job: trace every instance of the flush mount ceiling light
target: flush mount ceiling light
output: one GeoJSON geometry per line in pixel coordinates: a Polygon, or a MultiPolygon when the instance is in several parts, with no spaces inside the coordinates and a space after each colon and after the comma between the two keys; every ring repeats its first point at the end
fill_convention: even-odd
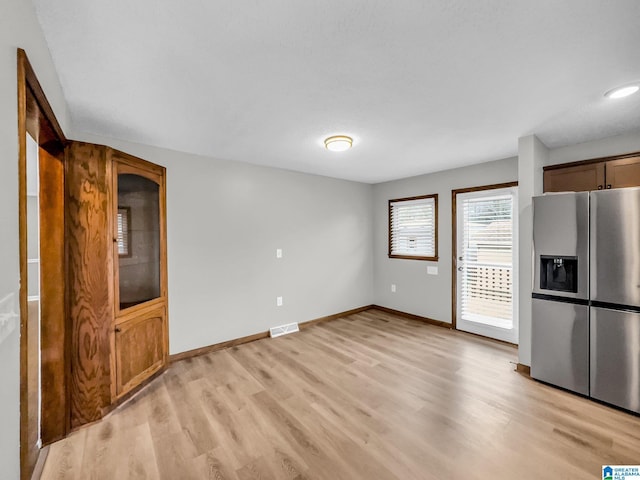
{"type": "Polygon", "coordinates": [[[332,136],[325,139],[324,142],[326,148],[331,151],[338,152],[345,151],[352,147],[353,140],[351,137],[343,135],[335,135],[337,136],[332,136]]]}
{"type": "Polygon", "coordinates": [[[640,89],[640,85],[636,84],[631,84],[612,89],[605,93],[606,98],[616,99],[626,97],[635,93],[640,89]]]}

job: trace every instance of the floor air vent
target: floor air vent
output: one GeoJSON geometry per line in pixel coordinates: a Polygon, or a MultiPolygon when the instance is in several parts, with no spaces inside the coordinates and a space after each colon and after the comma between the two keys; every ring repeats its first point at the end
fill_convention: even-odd
{"type": "Polygon", "coordinates": [[[273,338],[287,334],[292,333],[298,332],[299,328],[298,323],[292,323],[270,328],[270,336],[273,338]]]}

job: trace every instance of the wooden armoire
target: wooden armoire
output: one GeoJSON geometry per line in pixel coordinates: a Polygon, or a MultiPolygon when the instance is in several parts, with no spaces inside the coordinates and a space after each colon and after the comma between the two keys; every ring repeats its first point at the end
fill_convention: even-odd
{"type": "Polygon", "coordinates": [[[168,357],[167,279],[165,168],[105,146],[71,141],[65,151],[67,296],[68,314],[68,346],[70,353],[68,382],[69,400],[69,425],[71,429],[99,419],[123,398],[167,366],[168,357]]]}

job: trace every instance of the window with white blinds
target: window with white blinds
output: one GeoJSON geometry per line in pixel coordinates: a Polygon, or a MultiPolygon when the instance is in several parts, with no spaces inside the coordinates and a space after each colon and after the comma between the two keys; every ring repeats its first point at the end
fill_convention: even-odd
{"type": "Polygon", "coordinates": [[[389,258],[402,258],[426,260],[437,260],[437,194],[417,197],[389,200],[389,258]]]}
{"type": "Polygon", "coordinates": [[[461,304],[461,314],[463,319],[504,328],[513,328],[513,242],[514,238],[513,225],[513,196],[509,194],[476,198],[465,198],[462,202],[463,216],[463,256],[461,304]]]}

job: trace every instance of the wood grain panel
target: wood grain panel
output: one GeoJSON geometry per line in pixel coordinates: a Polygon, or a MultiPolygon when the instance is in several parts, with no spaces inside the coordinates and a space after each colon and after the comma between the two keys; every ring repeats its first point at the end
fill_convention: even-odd
{"type": "Polygon", "coordinates": [[[527,365],[525,365],[521,363],[517,363],[516,366],[516,371],[527,376],[530,376],[530,373],[531,367],[527,365]]]}
{"type": "Polygon", "coordinates": [[[105,147],[73,141],[67,150],[66,172],[67,196],[67,272],[70,326],[71,368],[70,390],[71,428],[100,419],[111,400],[110,380],[109,338],[113,315],[112,271],[111,204],[110,190],[111,180],[111,170],[107,164],[105,147]]]}
{"type": "Polygon", "coordinates": [[[600,189],[604,188],[605,182],[605,172],[604,163],[588,163],[556,169],[544,170],[544,192],[581,191],[587,191],[600,189]]]}
{"type": "Polygon", "coordinates": [[[41,238],[40,251],[41,285],[41,370],[42,400],[41,436],[43,444],[48,444],[65,436],[68,413],[66,395],[65,311],[65,253],[64,244],[65,240],[64,219],[64,159],[56,158],[41,147],[40,152],[40,234],[41,238]]]}
{"type": "MultiPolygon", "coordinates": [[[[51,106],[30,63],[24,50],[17,49],[19,68],[18,67],[19,81],[24,82],[25,86],[29,88],[36,102],[37,106],[39,119],[44,121],[47,125],[42,125],[39,129],[47,134],[46,140],[39,138],[41,146],[46,147],[50,152],[49,142],[54,142],[59,144],[54,148],[58,149],[66,144],[67,140],[51,106]]],[[[26,118],[28,124],[33,121],[33,115],[32,118],[26,118]]]]}
{"type": "Polygon", "coordinates": [[[27,331],[28,331],[27,362],[27,383],[28,387],[27,406],[27,414],[29,419],[29,423],[27,433],[27,443],[31,451],[29,462],[35,466],[38,450],[37,443],[39,438],[38,423],[38,392],[39,388],[38,381],[39,352],[38,347],[38,328],[41,326],[38,320],[40,315],[40,301],[29,298],[28,303],[28,315],[29,319],[27,331]]]}
{"type": "Polygon", "coordinates": [[[606,188],[619,188],[640,186],[640,156],[635,156],[606,162],[606,188]]]}
{"type": "Polygon", "coordinates": [[[164,347],[166,331],[166,317],[163,308],[117,325],[115,336],[116,373],[117,389],[117,395],[124,394],[163,367],[167,359],[166,351],[164,347]]]}

